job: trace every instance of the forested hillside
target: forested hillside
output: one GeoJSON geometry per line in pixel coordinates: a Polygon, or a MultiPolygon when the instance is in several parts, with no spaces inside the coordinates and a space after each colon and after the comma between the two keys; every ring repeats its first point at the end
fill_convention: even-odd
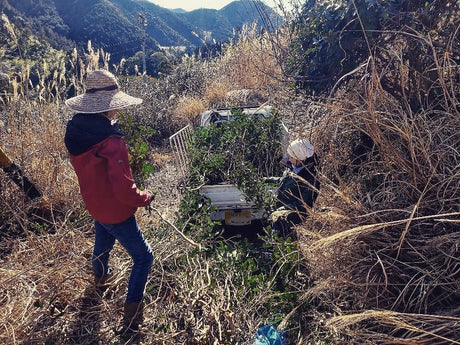
{"type": "MultiPolygon", "coordinates": [[[[66,98],[83,93],[86,72],[105,67],[118,76],[122,90],[143,100],[142,105],[124,110],[120,119],[138,186],[158,192],[150,210],[138,209],[136,216],[155,257],[146,287],[143,335],[130,343],[147,344],[252,344],[260,327],[271,324],[288,344],[459,344],[460,145],[459,117],[460,73],[460,4],[454,0],[438,1],[308,0],[275,32],[252,25],[243,26],[234,40],[222,44],[220,53],[211,58],[189,54],[174,59],[156,55],[156,77],[127,74],[130,60],[113,61],[106,51],[85,42],[85,49],[68,52],[56,48],[41,37],[61,39],[71,30],[63,19],[53,21],[55,35],[41,34],[10,18],[15,9],[1,14],[0,147],[9,159],[0,159],[0,273],[0,342],[7,344],[123,344],[128,341],[117,335],[131,265],[129,255],[117,244],[110,259],[116,281],[104,294],[96,293],[92,271],[93,221],[85,209],[63,139],[66,124],[73,114],[62,104],[66,98]],[[192,189],[186,190],[167,138],[185,125],[198,126],[200,113],[207,109],[239,106],[249,104],[272,104],[274,123],[285,122],[291,139],[306,138],[312,142],[318,157],[319,197],[290,237],[283,237],[265,223],[256,242],[222,236],[222,225],[211,221],[212,207],[192,189]],[[10,174],[16,165],[44,197],[28,197],[10,174]]],[[[241,157],[255,148],[252,134],[256,133],[263,149],[270,137],[260,133],[265,127],[250,131],[254,123],[242,122],[235,124],[249,130],[236,138],[232,128],[200,132],[202,141],[220,139],[219,143],[200,152],[193,178],[197,185],[205,181],[206,173],[225,161],[231,168],[216,172],[233,178],[250,190],[260,187],[261,179],[241,157]]],[[[131,2],[110,1],[119,9],[131,2]]],[[[104,0],[88,5],[100,10],[104,0]]]]}
{"type": "Polygon", "coordinates": [[[140,51],[144,38],[147,51],[159,51],[159,46],[174,47],[182,47],[191,51],[200,47],[206,43],[225,41],[233,37],[234,29],[255,22],[261,25],[269,16],[273,21],[273,25],[281,25],[281,17],[261,2],[244,0],[232,3],[220,10],[203,9],[181,13],[163,8],[145,0],[131,0],[63,1],[47,0],[43,1],[23,0],[1,0],[0,10],[8,16],[11,22],[27,29],[40,38],[46,40],[56,49],[67,50],[71,47],[85,48],[90,39],[96,49],[102,48],[112,55],[112,61],[118,62],[122,58],[127,58],[140,51]]]}

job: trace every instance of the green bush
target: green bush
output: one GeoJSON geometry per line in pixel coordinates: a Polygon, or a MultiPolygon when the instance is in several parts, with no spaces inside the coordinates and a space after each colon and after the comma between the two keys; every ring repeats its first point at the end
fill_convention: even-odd
{"type": "Polygon", "coordinates": [[[317,95],[326,92],[330,92],[337,82],[355,76],[359,78],[369,73],[375,65],[384,62],[395,65],[386,69],[381,81],[386,91],[399,97],[408,97],[412,110],[424,105],[429,94],[442,95],[442,89],[433,83],[432,69],[437,63],[431,53],[435,48],[444,53],[448,50],[455,55],[451,42],[452,38],[451,34],[455,31],[459,8],[458,2],[451,0],[441,1],[419,0],[386,1],[364,0],[309,0],[304,3],[301,13],[292,28],[297,38],[291,46],[291,56],[287,64],[287,70],[296,80],[296,85],[308,93],[317,95]],[[411,68],[406,77],[395,64],[396,60],[388,52],[400,49],[400,59],[411,68]],[[431,43],[425,40],[424,34],[429,34],[436,43],[430,48],[431,43]],[[408,83],[405,90],[402,83],[407,77],[408,83]]]}
{"type": "Polygon", "coordinates": [[[189,153],[191,167],[188,173],[188,180],[191,187],[196,187],[203,183],[210,184],[217,184],[223,182],[228,182],[237,185],[244,194],[251,200],[255,202],[258,206],[267,205],[269,195],[262,177],[277,176],[283,172],[278,162],[282,155],[281,143],[282,139],[282,128],[281,120],[276,114],[272,114],[268,117],[246,115],[236,108],[233,112],[234,116],[233,120],[216,125],[212,124],[206,127],[200,127],[193,133],[189,153]]]}
{"type": "Polygon", "coordinates": [[[145,180],[154,170],[149,160],[149,156],[148,154],[150,150],[149,139],[154,135],[155,130],[142,125],[137,125],[131,116],[121,115],[120,118],[120,125],[122,133],[124,133],[130,156],[130,163],[133,174],[140,186],[143,186],[145,180]]]}
{"type": "MultiPolygon", "coordinates": [[[[221,224],[210,220],[210,214],[213,209],[209,202],[200,197],[198,192],[194,191],[186,193],[181,203],[178,219],[178,227],[185,230],[186,234],[202,245],[202,250],[196,250],[184,251],[181,257],[176,257],[173,264],[175,272],[182,272],[186,275],[187,291],[194,291],[200,286],[200,282],[196,280],[196,271],[190,267],[191,263],[200,263],[200,267],[206,265],[209,283],[205,292],[201,292],[203,300],[210,300],[216,303],[224,298],[228,298],[227,304],[229,309],[227,311],[235,315],[250,312],[250,318],[266,324],[278,324],[282,322],[286,325],[296,324],[310,305],[299,300],[302,291],[309,286],[308,276],[300,272],[306,272],[305,263],[296,243],[288,239],[278,237],[268,229],[265,235],[260,236],[259,241],[252,242],[236,237],[231,240],[220,237],[221,224]],[[228,285],[228,296],[223,296],[220,287],[228,285]],[[248,312],[248,306],[252,306],[248,312]]],[[[229,343],[238,339],[236,334],[229,333],[222,336],[224,341],[229,343]]],[[[295,339],[297,335],[293,333],[287,332],[288,339],[295,339]]],[[[178,329],[188,329],[186,324],[178,325],[178,329]]],[[[180,282],[171,282],[173,286],[180,285],[180,282]]],[[[224,320],[224,327],[232,327],[224,320]]],[[[211,324],[211,329],[215,326],[211,324]]]]}

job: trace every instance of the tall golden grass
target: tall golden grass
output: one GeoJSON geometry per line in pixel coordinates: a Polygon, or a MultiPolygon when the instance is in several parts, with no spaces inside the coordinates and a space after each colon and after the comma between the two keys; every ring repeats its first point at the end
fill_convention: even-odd
{"type": "MultiPolygon", "coordinates": [[[[310,273],[316,284],[305,292],[303,301],[317,304],[322,311],[312,321],[312,329],[325,326],[328,332],[344,339],[350,344],[459,344],[459,303],[459,233],[460,167],[459,163],[460,133],[458,129],[458,68],[452,62],[435,66],[436,76],[431,86],[440,96],[412,112],[408,98],[399,99],[384,90],[380,82],[382,76],[380,70],[389,70],[390,66],[375,65],[359,84],[353,82],[342,87],[322,107],[327,110],[318,127],[314,129],[313,139],[323,156],[322,181],[320,205],[298,230],[301,237],[300,245],[309,265],[310,273]]],[[[408,66],[401,63],[395,66],[403,91],[409,87],[403,77],[408,74],[408,66]]],[[[444,52],[429,45],[436,61],[449,54],[448,46],[444,52]]]]}

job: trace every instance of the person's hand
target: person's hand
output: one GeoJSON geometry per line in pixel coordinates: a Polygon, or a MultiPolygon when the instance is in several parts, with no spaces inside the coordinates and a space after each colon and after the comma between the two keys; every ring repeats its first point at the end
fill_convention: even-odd
{"type": "Polygon", "coordinates": [[[157,192],[153,190],[149,192],[150,196],[149,203],[145,208],[149,215],[151,215],[152,210],[152,206],[151,204],[155,198],[157,193],[157,192]]]}
{"type": "Polygon", "coordinates": [[[155,198],[157,193],[155,190],[151,190],[150,193],[150,197],[149,206],[155,198]]]}

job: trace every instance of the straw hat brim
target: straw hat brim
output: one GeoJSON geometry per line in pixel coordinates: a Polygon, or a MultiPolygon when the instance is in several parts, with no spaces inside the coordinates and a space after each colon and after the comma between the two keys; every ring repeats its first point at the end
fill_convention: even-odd
{"type": "Polygon", "coordinates": [[[65,101],[66,106],[72,110],[79,113],[100,113],[112,110],[125,108],[132,105],[137,105],[142,103],[142,99],[131,96],[121,91],[114,92],[107,92],[87,93],[70,98],[65,101]]]}

